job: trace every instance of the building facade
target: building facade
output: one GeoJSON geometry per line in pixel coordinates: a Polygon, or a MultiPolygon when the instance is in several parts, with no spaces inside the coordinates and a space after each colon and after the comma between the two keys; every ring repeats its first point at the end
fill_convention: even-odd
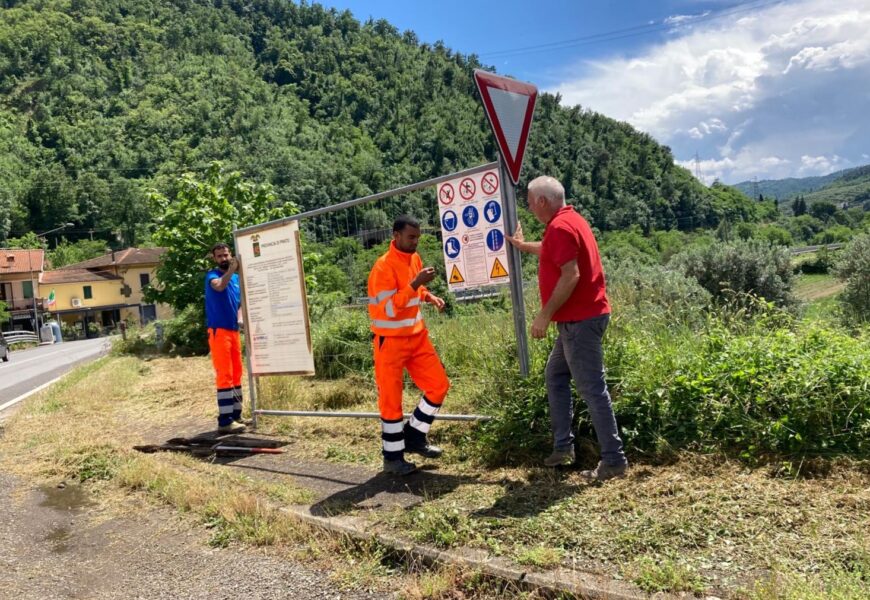
{"type": "Polygon", "coordinates": [[[12,317],[5,323],[0,323],[3,330],[23,330],[36,331],[40,323],[40,316],[43,307],[38,295],[38,279],[44,268],[44,250],[0,249],[0,301],[4,302],[12,317]]]}
{"type": "Polygon", "coordinates": [[[172,312],[168,305],[147,303],[144,299],[144,291],[155,282],[154,276],[165,248],[129,248],[124,250],[110,252],[100,257],[67,266],[61,269],[42,272],[39,282],[39,294],[44,300],[45,310],[69,327],[75,328],[80,335],[92,335],[98,330],[114,329],[122,320],[128,323],[145,324],[153,320],[171,318],[172,312]]]}

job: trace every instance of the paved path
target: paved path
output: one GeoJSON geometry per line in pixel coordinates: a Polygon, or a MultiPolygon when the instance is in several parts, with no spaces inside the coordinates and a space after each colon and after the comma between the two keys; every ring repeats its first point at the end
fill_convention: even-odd
{"type": "MultiPolygon", "coordinates": [[[[0,406],[1,406],[62,375],[80,363],[95,359],[108,351],[111,343],[109,338],[97,338],[40,347],[11,352],[9,362],[0,362],[0,406]]],[[[6,416],[0,411],[0,419],[6,416]]]]}

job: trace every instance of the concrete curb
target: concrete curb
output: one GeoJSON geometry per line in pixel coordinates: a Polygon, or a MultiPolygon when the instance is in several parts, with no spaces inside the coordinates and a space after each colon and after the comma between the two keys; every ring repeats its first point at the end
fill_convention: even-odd
{"type": "MultiPolygon", "coordinates": [[[[375,540],[391,550],[427,565],[447,565],[478,571],[488,576],[510,582],[521,588],[542,592],[546,597],[555,597],[566,594],[585,599],[596,600],[643,600],[649,597],[620,582],[592,574],[565,569],[560,569],[544,572],[534,572],[518,569],[506,559],[490,556],[485,551],[469,549],[442,551],[428,546],[424,546],[396,536],[374,532],[364,520],[351,517],[323,517],[311,514],[309,508],[304,506],[292,506],[279,509],[307,524],[334,534],[344,535],[359,541],[375,540]]],[[[657,594],[656,598],[673,598],[677,597],[657,594]]]]}

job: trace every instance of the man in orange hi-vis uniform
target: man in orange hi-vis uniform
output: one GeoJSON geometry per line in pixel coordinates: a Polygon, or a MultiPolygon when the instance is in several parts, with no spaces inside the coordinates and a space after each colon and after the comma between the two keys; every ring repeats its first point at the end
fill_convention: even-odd
{"type": "Polygon", "coordinates": [[[445,301],[430,293],[424,286],[435,278],[434,267],[423,268],[421,259],[416,250],[421,233],[419,222],[410,216],[401,216],[393,224],[393,238],[389,250],[375,262],[368,279],[369,313],[373,333],[375,376],[379,394],[378,402],[382,423],[384,472],[403,475],[416,471],[416,465],[404,459],[404,452],[416,453],[429,458],[436,458],[442,454],[442,449],[428,443],[427,433],[448,392],[449,384],[444,368],[430,340],[420,309],[421,302],[429,302],[442,311],[445,301]],[[402,394],[405,368],[423,394],[409,421],[403,426],[402,394]]]}

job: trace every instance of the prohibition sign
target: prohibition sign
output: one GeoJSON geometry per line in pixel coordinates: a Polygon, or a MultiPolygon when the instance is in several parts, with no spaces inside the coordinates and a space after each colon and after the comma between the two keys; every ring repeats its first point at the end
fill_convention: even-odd
{"type": "Polygon", "coordinates": [[[484,193],[488,195],[494,194],[497,190],[499,184],[498,177],[494,172],[490,172],[485,174],[481,180],[481,188],[484,193]]]}
{"type": "Polygon", "coordinates": [[[469,178],[464,178],[459,185],[459,189],[461,197],[465,200],[470,200],[474,195],[476,191],[476,185],[473,179],[469,178]]]}
{"type": "Polygon", "coordinates": [[[439,191],[439,200],[442,204],[447,205],[451,204],[453,202],[455,193],[453,186],[449,182],[442,185],[439,191]]]}

